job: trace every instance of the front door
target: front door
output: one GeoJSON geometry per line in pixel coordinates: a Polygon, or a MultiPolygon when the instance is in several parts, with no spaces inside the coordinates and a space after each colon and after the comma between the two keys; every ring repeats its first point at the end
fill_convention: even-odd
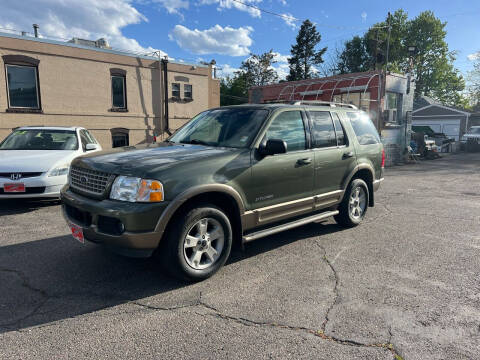
{"type": "Polygon", "coordinates": [[[336,112],[322,111],[309,111],[312,127],[312,147],[314,152],[315,174],[314,190],[316,207],[317,209],[329,206],[337,202],[342,198],[343,192],[342,186],[346,178],[356,165],[355,149],[352,142],[348,142],[345,132],[338,115],[336,112]]]}
{"type": "Polygon", "coordinates": [[[281,112],[272,119],[265,133],[264,141],[271,139],[280,139],[285,141],[287,145],[287,153],[260,157],[255,149],[252,155],[252,186],[249,192],[249,202],[257,212],[257,225],[264,223],[276,221],[302,213],[311,211],[313,202],[312,196],[314,173],[314,154],[308,147],[306,127],[307,122],[304,113],[299,110],[281,112]]]}

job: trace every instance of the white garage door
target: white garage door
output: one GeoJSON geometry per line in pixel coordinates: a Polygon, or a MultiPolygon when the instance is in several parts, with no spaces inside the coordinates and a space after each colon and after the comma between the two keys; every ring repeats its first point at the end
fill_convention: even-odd
{"type": "Polygon", "coordinates": [[[444,133],[448,137],[459,141],[460,129],[460,119],[456,120],[431,120],[433,119],[424,120],[412,119],[412,125],[417,126],[429,126],[435,132],[444,133]]]}

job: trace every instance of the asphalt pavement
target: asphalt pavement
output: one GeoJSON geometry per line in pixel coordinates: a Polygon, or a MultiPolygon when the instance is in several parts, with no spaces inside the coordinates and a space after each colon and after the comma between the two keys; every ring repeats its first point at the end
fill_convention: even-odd
{"type": "Polygon", "coordinates": [[[333,220],[320,224],[312,224],[250,243],[244,252],[236,250],[225,267],[212,278],[197,284],[183,283],[168,277],[154,260],[124,258],[110,253],[95,244],[82,245],[71,237],[61,216],[59,202],[43,201],[0,201],[0,359],[152,358],[179,359],[471,359],[480,359],[480,153],[451,155],[444,158],[386,169],[386,178],[364,223],[357,228],[345,230],[337,226],[333,220]]]}

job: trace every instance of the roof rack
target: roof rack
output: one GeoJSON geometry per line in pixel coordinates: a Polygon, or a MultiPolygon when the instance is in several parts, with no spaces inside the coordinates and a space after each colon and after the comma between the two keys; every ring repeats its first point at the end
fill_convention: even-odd
{"type": "Polygon", "coordinates": [[[324,101],[312,100],[303,100],[299,101],[294,101],[288,102],[289,104],[294,105],[302,105],[319,106],[340,107],[355,109],[358,109],[355,105],[351,104],[324,101]]]}

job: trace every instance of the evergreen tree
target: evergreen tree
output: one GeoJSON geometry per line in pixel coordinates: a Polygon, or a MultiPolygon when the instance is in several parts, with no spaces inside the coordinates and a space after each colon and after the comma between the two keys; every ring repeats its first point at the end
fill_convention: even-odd
{"type": "Polygon", "coordinates": [[[291,58],[288,59],[289,62],[290,72],[286,79],[290,81],[306,79],[312,78],[314,74],[312,71],[313,66],[323,63],[323,56],[327,49],[327,47],[321,49],[317,51],[315,48],[321,42],[321,36],[314,25],[307,19],[302,24],[296,39],[296,44],[291,46],[291,58]]]}

